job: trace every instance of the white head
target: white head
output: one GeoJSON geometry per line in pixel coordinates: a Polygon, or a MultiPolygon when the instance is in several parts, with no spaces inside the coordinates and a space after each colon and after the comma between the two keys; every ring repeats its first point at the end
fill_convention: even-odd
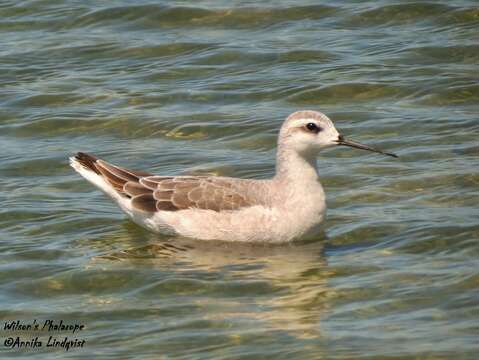
{"type": "Polygon", "coordinates": [[[286,144],[290,149],[294,149],[298,153],[304,155],[316,155],[322,149],[336,145],[339,135],[332,122],[327,116],[319,112],[306,110],[295,112],[288,117],[283,124],[280,131],[280,144],[286,144]]]}
{"type": "Polygon", "coordinates": [[[333,123],[327,116],[320,112],[314,111],[304,110],[292,113],[285,121],[281,128],[279,136],[279,144],[293,150],[297,153],[304,157],[312,157],[317,155],[320,150],[334,146],[340,145],[344,145],[371,151],[397,157],[395,154],[387,153],[377,149],[345,139],[336,129],[333,123]]]}

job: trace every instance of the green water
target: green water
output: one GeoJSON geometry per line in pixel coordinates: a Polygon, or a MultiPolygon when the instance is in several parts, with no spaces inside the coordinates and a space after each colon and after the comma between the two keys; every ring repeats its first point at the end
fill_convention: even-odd
{"type": "Polygon", "coordinates": [[[479,352],[479,12],[477,1],[263,1],[143,1],[28,0],[0,1],[0,273],[0,358],[79,359],[312,359],[477,359],[479,352]],[[312,243],[270,247],[171,239],[151,234],[128,221],[112,203],[70,169],[66,158],[78,150],[88,151],[117,164],[160,174],[214,173],[229,176],[261,178],[273,175],[276,134],[285,116],[299,109],[321,110],[330,116],[345,136],[398,153],[398,160],[347,148],[325,151],[318,160],[330,210],[325,235],[312,243]],[[8,348],[4,342],[10,337],[28,340],[36,336],[45,344],[49,336],[85,339],[84,348],[8,348]],[[49,319],[85,325],[81,332],[4,330],[4,321],[42,322],[49,319]]]}

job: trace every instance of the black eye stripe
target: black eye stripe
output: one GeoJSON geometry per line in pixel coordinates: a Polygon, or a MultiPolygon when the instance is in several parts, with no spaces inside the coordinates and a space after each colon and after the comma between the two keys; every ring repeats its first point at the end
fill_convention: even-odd
{"type": "Polygon", "coordinates": [[[312,123],[309,123],[305,126],[308,131],[315,133],[319,133],[322,129],[316,125],[317,124],[310,122],[312,123]]]}

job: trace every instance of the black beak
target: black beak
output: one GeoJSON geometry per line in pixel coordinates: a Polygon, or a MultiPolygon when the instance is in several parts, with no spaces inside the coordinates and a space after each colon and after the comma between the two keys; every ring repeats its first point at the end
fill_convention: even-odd
{"type": "Polygon", "coordinates": [[[375,148],[365,145],[349,140],[345,139],[342,135],[339,135],[338,140],[335,141],[340,145],[348,146],[360,149],[367,150],[378,153],[386,155],[397,158],[398,157],[396,154],[392,153],[385,152],[375,148]]]}

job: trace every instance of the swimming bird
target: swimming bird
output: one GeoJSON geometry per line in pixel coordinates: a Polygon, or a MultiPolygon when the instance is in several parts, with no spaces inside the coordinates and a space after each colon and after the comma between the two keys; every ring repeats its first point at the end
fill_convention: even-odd
{"type": "Polygon", "coordinates": [[[337,146],[348,146],[396,157],[397,155],[346,139],[338,132],[330,119],[321,112],[305,110],[295,112],[286,119],[280,129],[278,138],[276,172],[273,178],[263,180],[213,176],[157,176],[147,172],[131,170],[114,165],[83,152],[79,152],[69,159],[71,166],[81,175],[111,198],[135,223],[157,233],[207,240],[218,240],[252,242],[283,243],[295,240],[313,238],[321,231],[327,210],[325,194],[320,181],[316,164],[317,155],[321,150],[337,146]]]}

